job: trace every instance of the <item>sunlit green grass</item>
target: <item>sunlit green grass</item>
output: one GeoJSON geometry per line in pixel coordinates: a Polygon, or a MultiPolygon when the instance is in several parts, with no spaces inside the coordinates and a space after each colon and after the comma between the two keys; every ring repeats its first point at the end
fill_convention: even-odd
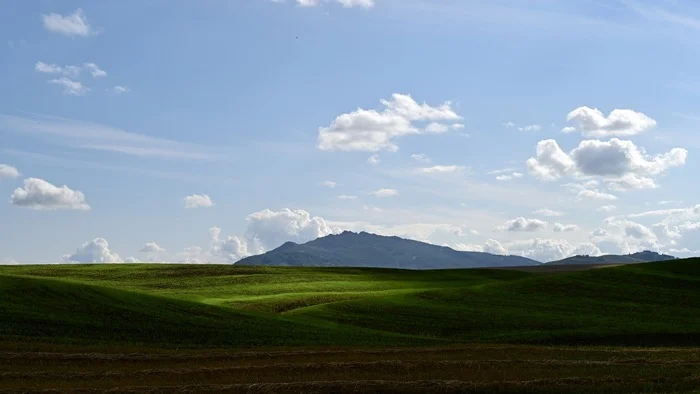
{"type": "Polygon", "coordinates": [[[0,341],[57,341],[65,343],[120,342],[183,346],[390,345],[443,344],[467,342],[501,342],[571,344],[700,345],[700,260],[693,259],[544,275],[502,270],[405,271],[384,269],[332,268],[291,268],[147,264],[141,265],[69,265],[1,267],[0,275],[0,341]]]}

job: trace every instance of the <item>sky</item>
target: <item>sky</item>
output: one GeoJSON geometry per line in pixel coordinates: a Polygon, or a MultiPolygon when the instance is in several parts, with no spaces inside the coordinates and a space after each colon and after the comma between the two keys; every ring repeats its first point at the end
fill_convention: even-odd
{"type": "Polygon", "coordinates": [[[140,262],[230,263],[274,248],[287,241],[302,242],[346,230],[396,235],[462,250],[519,255],[547,262],[577,254],[631,253],[649,249],[682,257],[700,255],[700,203],[696,179],[700,149],[700,75],[700,6],[693,1],[593,0],[300,0],[104,1],[43,0],[28,2],[0,1],[0,257],[1,263],[140,262]]]}

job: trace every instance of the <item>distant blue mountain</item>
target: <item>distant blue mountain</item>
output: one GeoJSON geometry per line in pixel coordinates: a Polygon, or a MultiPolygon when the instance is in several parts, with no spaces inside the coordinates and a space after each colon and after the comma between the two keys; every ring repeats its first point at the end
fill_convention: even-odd
{"type": "Polygon", "coordinates": [[[540,262],[520,256],[504,256],[478,252],[464,252],[445,247],[393,236],[381,236],[365,232],[357,233],[347,231],[340,234],[327,236],[302,244],[287,242],[278,248],[263,254],[246,258],[240,261],[237,265],[296,266],[323,267],[368,267],[414,269],[434,269],[479,268],[540,265],[540,262]]]}
{"type": "Polygon", "coordinates": [[[570,257],[566,259],[545,263],[549,265],[592,264],[602,264],[625,263],[623,264],[649,262],[673,260],[677,259],[676,257],[668,255],[660,254],[656,252],[646,250],[641,252],[625,255],[609,255],[595,256],[579,255],[570,257]]]}

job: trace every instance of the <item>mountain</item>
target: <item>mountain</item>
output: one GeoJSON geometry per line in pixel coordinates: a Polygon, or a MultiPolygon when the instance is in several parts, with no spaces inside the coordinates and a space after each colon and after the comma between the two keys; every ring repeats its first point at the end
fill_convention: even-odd
{"type": "Polygon", "coordinates": [[[609,255],[595,256],[579,255],[570,257],[565,259],[546,263],[546,264],[551,265],[589,264],[594,264],[633,263],[637,263],[661,261],[674,260],[678,258],[668,255],[660,254],[656,252],[646,250],[644,251],[626,255],[609,255]]]}
{"type": "Polygon", "coordinates": [[[358,233],[346,231],[340,234],[327,236],[302,244],[287,242],[278,248],[263,254],[246,258],[238,262],[239,265],[296,266],[335,267],[365,267],[419,269],[434,269],[492,267],[525,266],[541,265],[539,261],[517,256],[502,256],[479,252],[464,252],[445,247],[393,236],[382,236],[364,232],[358,233]]]}

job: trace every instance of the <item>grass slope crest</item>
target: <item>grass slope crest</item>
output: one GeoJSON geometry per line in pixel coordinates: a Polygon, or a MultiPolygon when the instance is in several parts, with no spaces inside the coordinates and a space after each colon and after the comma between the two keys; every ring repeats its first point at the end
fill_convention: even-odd
{"type": "Polygon", "coordinates": [[[467,252],[393,236],[384,236],[363,232],[357,233],[346,231],[340,234],[327,236],[302,244],[287,242],[278,248],[263,254],[249,257],[240,261],[237,265],[245,265],[331,267],[365,267],[415,269],[440,269],[532,266],[541,264],[540,262],[520,256],[503,256],[480,252],[467,252]]]}

